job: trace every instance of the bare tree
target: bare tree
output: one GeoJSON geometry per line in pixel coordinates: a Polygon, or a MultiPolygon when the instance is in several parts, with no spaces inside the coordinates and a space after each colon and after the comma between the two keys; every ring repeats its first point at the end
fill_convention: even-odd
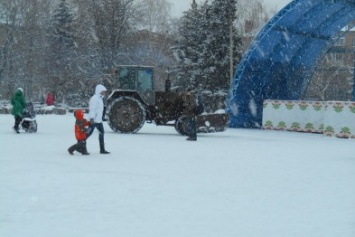
{"type": "Polygon", "coordinates": [[[2,89],[1,94],[7,97],[9,97],[13,91],[14,87],[21,84],[17,76],[17,71],[18,65],[16,65],[17,59],[16,49],[17,41],[16,37],[20,35],[19,29],[21,25],[20,6],[22,1],[4,0],[0,2],[0,22],[3,22],[1,26],[1,39],[3,43],[1,44],[0,61],[0,80],[2,89]]]}
{"type": "Polygon", "coordinates": [[[43,45],[45,41],[43,32],[40,27],[46,24],[42,21],[46,18],[42,14],[47,11],[45,1],[41,0],[26,1],[24,0],[2,0],[0,3],[1,12],[0,17],[2,35],[4,42],[1,46],[0,51],[0,80],[3,88],[7,89],[1,92],[8,97],[15,87],[20,86],[26,89],[25,97],[32,99],[33,95],[32,87],[38,87],[36,84],[40,81],[43,74],[41,68],[41,59],[43,62],[43,45]]]}
{"type": "Polygon", "coordinates": [[[166,33],[170,31],[170,18],[171,4],[166,0],[137,0],[137,9],[138,11],[136,24],[138,29],[142,30],[146,30],[150,32],[162,33],[166,33]]]}
{"type": "Polygon", "coordinates": [[[124,64],[139,64],[155,66],[157,79],[160,80],[163,76],[165,69],[170,62],[168,54],[171,41],[169,37],[170,5],[166,0],[162,0],[148,1],[144,0],[126,1],[119,0],[105,1],[92,1],[75,0],[75,3],[79,5],[78,17],[80,33],[79,44],[89,51],[90,55],[82,53],[86,58],[90,58],[92,63],[99,70],[91,72],[98,77],[103,74],[110,73],[115,65],[124,64]],[[95,55],[100,60],[92,59],[92,55],[95,55]]]}
{"type": "Polygon", "coordinates": [[[336,58],[334,54],[328,53],[322,61],[315,72],[305,94],[305,99],[314,100],[326,101],[327,100],[342,100],[346,101],[351,99],[352,86],[348,79],[352,79],[353,69],[351,65],[345,65],[343,61],[336,58]]]}
{"type": "Polygon", "coordinates": [[[96,1],[92,1],[85,3],[88,16],[90,20],[88,22],[89,26],[88,26],[92,36],[97,46],[97,52],[100,59],[100,68],[104,71],[110,70],[115,63],[115,62],[119,61],[120,49],[122,45],[122,41],[131,33],[131,21],[135,13],[134,2],[133,0],[112,0],[108,1],[104,0],[98,0],[96,1]]]}
{"type": "Polygon", "coordinates": [[[239,33],[243,35],[242,45],[244,50],[247,48],[252,40],[258,33],[269,19],[271,14],[273,14],[277,11],[273,9],[270,10],[265,7],[263,0],[239,0],[237,4],[237,14],[238,18],[236,22],[237,28],[240,32],[239,33]]]}
{"type": "Polygon", "coordinates": [[[47,89],[45,84],[48,79],[48,72],[46,66],[45,68],[46,62],[47,47],[45,47],[47,42],[45,26],[48,24],[49,15],[46,14],[49,12],[49,5],[47,1],[41,0],[35,0],[31,1],[26,1],[24,17],[21,32],[21,40],[18,47],[21,51],[24,62],[24,78],[28,96],[32,99],[37,100],[47,89]]]}
{"type": "Polygon", "coordinates": [[[155,82],[156,88],[160,89],[164,88],[165,78],[166,80],[168,67],[172,62],[170,48],[173,41],[170,32],[171,31],[170,24],[171,20],[170,15],[171,4],[165,0],[140,0],[136,2],[136,8],[135,23],[133,26],[135,29],[134,33],[130,39],[125,42],[126,55],[129,55],[130,61],[133,64],[137,64],[153,66],[155,67],[155,82]]]}

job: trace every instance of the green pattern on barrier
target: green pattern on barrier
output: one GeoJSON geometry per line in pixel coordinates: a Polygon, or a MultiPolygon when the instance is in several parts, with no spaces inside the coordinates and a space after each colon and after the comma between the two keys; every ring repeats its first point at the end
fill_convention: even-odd
{"type": "Polygon", "coordinates": [[[300,123],[296,122],[293,122],[291,126],[291,129],[297,131],[301,130],[300,129],[300,123]]]}
{"type": "Polygon", "coordinates": [[[324,135],[325,134],[328,136],[332,136],[335,132],[333,127],[331,126],[327,126],[324,131],[324,135]]]}
{"type": "Polygon", "coordinates": [[[279,109],[281,104],[280,101],[274,101],[272,104],[273,108],[275,109],[279,109]]]}
{"type": "Polygon", "coordinates": [[[339,133],[338,137],[343,138],[350,138],[351,136],[351,131],[349,127],[342,127],[341,130],[340,135],[339,133]]]}
{"type": "Polygon", "coordinates": [[[321,111],[322,108],[322,104],[319,102],[315,102],[313,105],[314,110],[317,111],[321,111]]]}
{"type": "Polygon", "coordinates": [[[292,102],[287,102],[285,105],[288,110],[292,110],[293,109],[295,104],[292,102]]]}
{"type": "Polygon", "coordinates": [[[351,103],[349,106],[351,112],[354,113],[355,113],[355,103],[351,103]]]}
{"type": "Polygon", "coordinates": [[[314,130],[314,125],[311,123],[307,123],[305,126],[305,130],[307,131],[311,131],[310,132],[314,130]]]}
{"type": "Polygon", "coordinates": [[[301,102],[299,105],[300,110],[304,111],[308,108],[308,104],[305,102],[301,102]]]}
{"type": "Polygon", "coordinates": [[[264,126],[265,129],[272,129],[273,128],[273,124],[272,121],[268,120],[268,122],[267,120],[264,126]]]}
{"type": "Polygon", "coordinates": [[[278,124],[277,128],[282,130],[286,129],[286,123],[284,121],[280,121],[278,124]]]}
{"type": "Polygon", "coordinates": [[[338,113],[342,112],[344,107],[341,103],[337,102],[335,102],[333,106],[335,112],[336,111],[338,113]]]}

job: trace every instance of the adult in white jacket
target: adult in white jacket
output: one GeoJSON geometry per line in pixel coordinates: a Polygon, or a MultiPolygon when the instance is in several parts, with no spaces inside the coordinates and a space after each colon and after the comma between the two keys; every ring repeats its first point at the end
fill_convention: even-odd
{"type": "Polygon", "coordinates": [[[107,89],[103,86],[104,85],[98,84],[95,89],[95,93],[91,98],[89,104],[89,116],[91,125],[90,126],[88,133],[88,137],[92,134],[95,129],[96,128],[99,132],[100,153],[103,154],[109,154],[109,152],[105,150],[104,135],[104,128],[102,119],[103,115],[104,107],[103,99],[106,94],[107,89]]]}

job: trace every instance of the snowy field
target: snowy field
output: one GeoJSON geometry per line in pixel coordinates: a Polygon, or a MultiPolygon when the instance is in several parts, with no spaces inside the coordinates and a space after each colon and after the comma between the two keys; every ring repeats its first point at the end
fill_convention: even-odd
{"type": "Polygon", "coordinates": [[[5,237],[172,237],[355,237],[355,140],[345,140],[312,134],[241,129],[230,129],[222,133],[198,135],[198,142],[188,142],[171,127],[159,127],[147,123],[137,135],[122,135],[113,133],[105,123],[106,148],[112,154],[100,156],[97,130],[88,141],[89,156],[76,155],[70,156],[66,149],[76,141],[73,132],[74,118],[72,114],[62,115],[37,115],[39,130],[34,134],[13,134],[13,117],[9,115],[0,115],[1,154],[0,159],[0,236],[5,237]]]}

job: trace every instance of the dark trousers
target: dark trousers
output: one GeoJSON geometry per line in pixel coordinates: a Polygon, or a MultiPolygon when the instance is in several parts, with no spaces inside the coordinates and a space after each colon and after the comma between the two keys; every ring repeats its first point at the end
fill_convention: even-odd
{"type": "Polygon", "coordinates": [[[93,123],[95,124],[91,124],[88,130],[88,136],[86,137],[90,137],[93,132],[94,132],[95,128],[99,131],[99,142],[100,144],[104,144],[104,130],[103,123],[93,123]]]}
{"type": "Polygon", "coordinates": [[[13,116],[15,117],[15,123],[14,128],[15,130],[19,130],[19,126],[22,120],[22,117],[18,115],[13,116]]]}
{"type": "Polygon", "coordinates": [[[77,147],[77,151],[81,153],[87,153],[86,142],[85,140],[81,140],[80,142],[78,139],[77,147]]]}
{"type": "Polygon", "coordinates": [[[86,144],[86,140],[78,140],[76,144],[72,145],[68,150],[70,154],[73,154],[74,151],[76,151],[85,155],[90,154],[87,151],[86,144]]]}
{"type": "Polygon", "coordinates": [[[192,138],[196,139],[197,135],[196,121],[196,117],[194,116],[188,116],[188,122],[187,131],[187,135],[191,138],[192,138]]]}

